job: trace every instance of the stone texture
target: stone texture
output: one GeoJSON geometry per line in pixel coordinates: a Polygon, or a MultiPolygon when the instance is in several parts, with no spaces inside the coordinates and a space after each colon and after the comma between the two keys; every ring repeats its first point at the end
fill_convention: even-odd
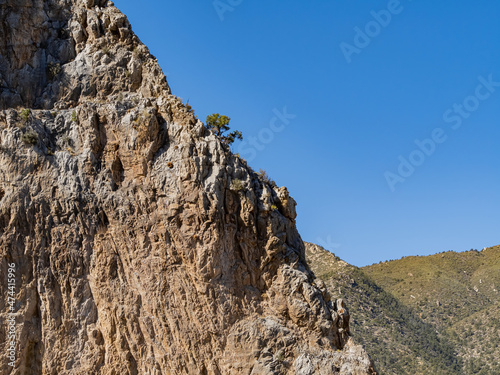
{"type": "MultiPolygon", "coordinates": [[[[3,276],[9,263],[17,264],[18,356],[15,370],[8,366],[4,350],[0,355],[0,373],[6,374],[376,374],[368,355],[349,337],[348,312],[342,300],[330,301],[328,291],[310,272],[304,260],[304,245],[295,227],[295,202],[286,191],[263,180],[213,135],[178,98],[172,95],[158,63],[132,31],[127,19],[109,1],[31,0],[0,0],[0,269],[3,276]],[[234,192],[231,181],[239,179],[245,188],[234,192]]],[[[0,314],[4,322],[8,306],[1,299],[0,314]]],[[[0,330],[0,344],[6,341],[6,330],[0,330]]],[[[0,292],[6,296],[6,283],[0,284],[0,292]]]]}

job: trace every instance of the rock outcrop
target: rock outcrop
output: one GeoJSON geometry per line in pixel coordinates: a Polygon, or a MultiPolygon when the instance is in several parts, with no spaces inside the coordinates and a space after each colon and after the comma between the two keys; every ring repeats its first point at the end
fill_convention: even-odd
{"type": "MultiPolygon", "coordinates": [[[[375,374],[371,360],[361,347],[354,344],[349,335],[347,310],[341,300],[331,302],[325,286],[314,278],[304,261],[304,245],[295,227],[295,202],[284,188],[279,188],[259,176],[220,142],[179,98],[173,96],[157,62],[132,31],[126,17],[107,0],[0,0],[0,273],[6,276],[9,263],[16,265],[15,287],[17,335],[15,368],[8,365],[5,349],[1,354],[0,373],[6,374],[375,374]]],[[[10,307],[4,297],[0,302],[1,322],[5,322],[10,307]]],[[[1,327],[0,342],[4,348],[8,333],[1,327]]],[[[7,283],[0,283],[1,296],[7,296],[7,283]]]]}

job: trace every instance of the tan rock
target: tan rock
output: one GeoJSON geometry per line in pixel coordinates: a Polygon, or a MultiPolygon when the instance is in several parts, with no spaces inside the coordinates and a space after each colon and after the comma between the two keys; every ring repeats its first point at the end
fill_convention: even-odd
{"type": "MultiPolygon", "coordinates": [[[[18,344],[15,370],[8,366],[2,351],[1,374],[374,374],[368,354],[350,342],[347,311],[341,301],[329,302],[328,292],[317,284],[304,262],[304,246],[295,226],[295,203],[285,188],[275,189],[259,179],[246,163],[234,157],[214,135],[210,135],[201,123],[171,92],[158,64],[132,32],[127,19],[108,1],[0,1],[0,10],[6,26],[0,29],[0,76],[2,83],[0,98],[0,274],[5,275],[8,263],[16,263],[16,284],[18,344]],[[230,190],[230,181],[241,179],[244,190],[230,190]],[[280,201],[279,210],[265,209],[280,201]]],[[[3,322],[9,307],[1,300],[0,313],[3,322]]],[[[6,342],[6,330],[0,330],[0,344],[6,342]]],[[[1,283],[0,292],[6,296],[6,283],[1,283]]]]}

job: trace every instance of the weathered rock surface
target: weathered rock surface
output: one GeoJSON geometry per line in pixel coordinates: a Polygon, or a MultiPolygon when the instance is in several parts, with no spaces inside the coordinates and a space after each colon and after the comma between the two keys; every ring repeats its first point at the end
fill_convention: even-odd
{"type": "MultiPolygon", "coordinates": [[[[262,179],[222,144],[170,90],[158,63],[131,30],[128,20],[107,0],[0,0],[0,268],[3,280],[9,264],[16,263],[17,356],[15,368],[9,367],[5,349],[1,353],[0,373],[6,374],[375,374],[369,356],[349,338],[348,313],[342,301],[330,301],[328,291],[313,276],[304,262],[304,245],[295,227],[295,203],[284,188],[279,188],[262,179]],[[243,189],[234,189],[234,180],[240,180],[243,189]]],[[[5,297],[0,302],[2,323],[9,312],[5,297]]],[[[5,347],[6,331],[1,327],[0,342],[5,347]]],[[[0,283],[2,297],[7,294],[7,283],[0,283]]]]}

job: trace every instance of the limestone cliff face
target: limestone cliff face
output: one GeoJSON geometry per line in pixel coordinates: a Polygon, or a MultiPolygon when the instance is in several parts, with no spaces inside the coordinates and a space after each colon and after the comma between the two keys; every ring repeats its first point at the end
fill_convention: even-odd
{"type": "MultiPolygon", "coordinates": [[[[109,1],[43,0],[0,0],[0,248],[1,296],[7,295],[7,264],[16,263],[17,358],[15,368],[9,367],[5,349],[6,330],[0,329],[0,373],[9,374],[375,374],[370,358],[349,336],[348,313],[342,301],[330,301],[325,286],[314,278],[304,262],[304,246],[295,226],[295,203],[285,188],[279,188],[262,179],[212,135],[181,100],[171,94],[166,79],[153,56],[132,32],[127,19],[109,1]]],[[[9,309],[4,297],[0,301],[2,323],[9,309]]]]}

